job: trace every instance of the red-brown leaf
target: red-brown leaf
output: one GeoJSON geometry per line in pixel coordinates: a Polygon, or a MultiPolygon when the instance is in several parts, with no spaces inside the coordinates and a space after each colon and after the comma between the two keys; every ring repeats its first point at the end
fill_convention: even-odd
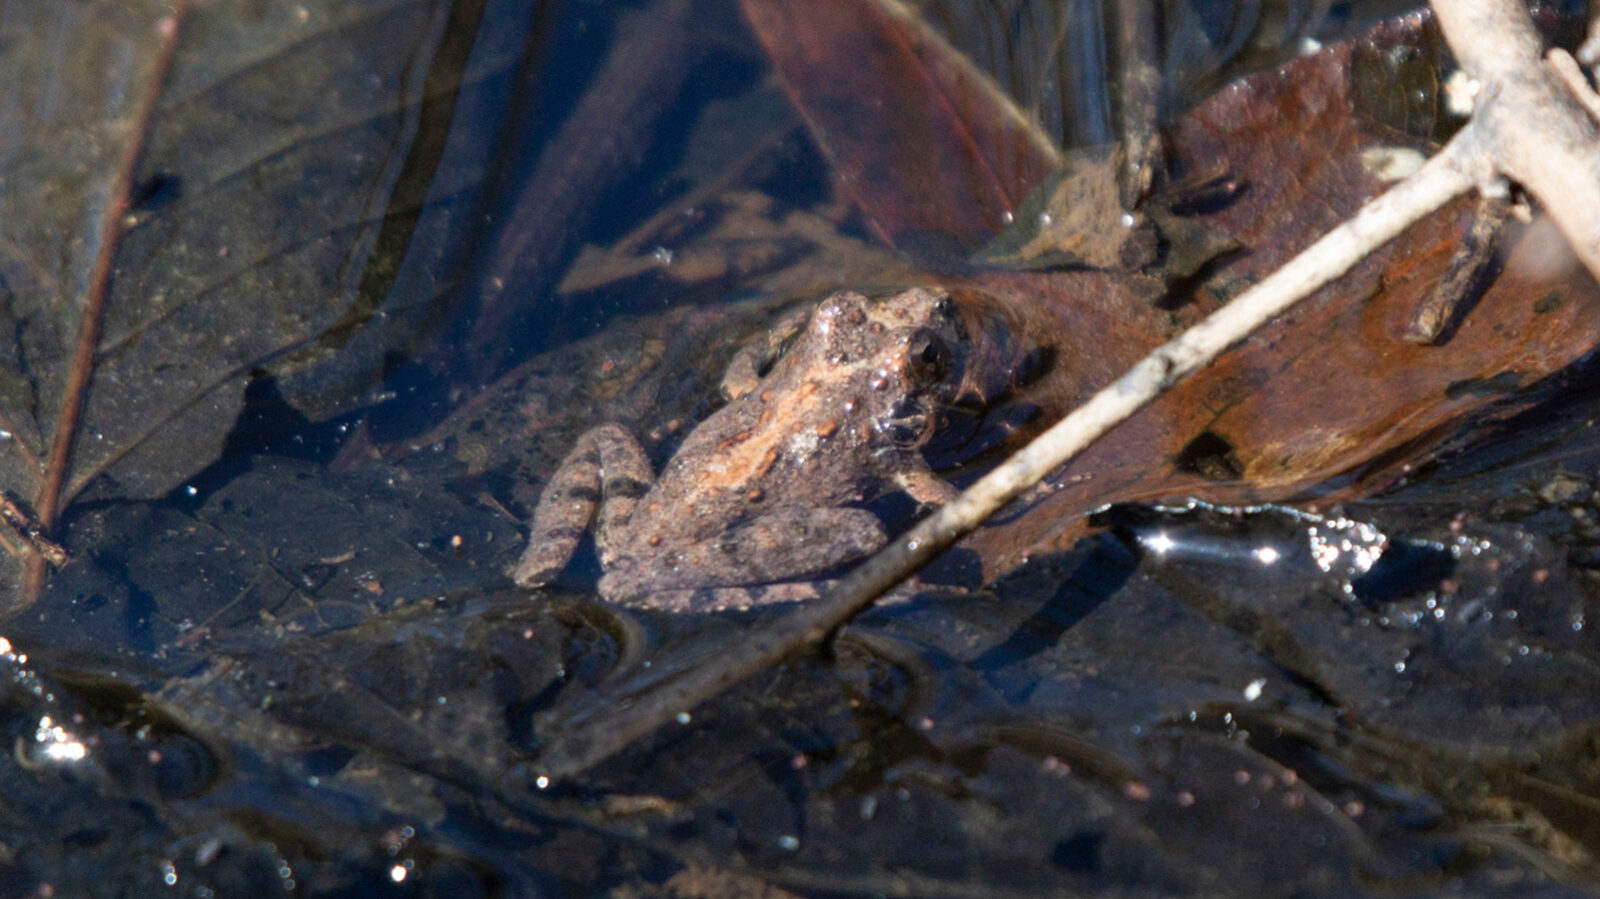
{"type": "Polygon", "coordinates": [[[1051,144],[1007,103],[990,82],[923,25],[893,5],[875,0],[741,0],[743,11],[816,140],[833,167],[840,193],[858,204],[885,240],[897,245],[922,233],[950,236],[970,247],[992,236],[1035,184],[1055,167],[1059,159],[1051,144]]]}

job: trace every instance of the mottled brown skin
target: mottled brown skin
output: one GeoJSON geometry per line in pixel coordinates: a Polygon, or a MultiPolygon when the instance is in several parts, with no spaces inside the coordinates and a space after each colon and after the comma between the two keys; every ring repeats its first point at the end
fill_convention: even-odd
{"type": "Polygon", "coordinates": [[[957,391],[969,343],[961,320],[945,291],[916,288],[874,301],[855,293],[838,293],[821,302],[791,346],[758,381],[751,382],[748,358],[730,365],[729,387],[744,391],[694,429],[656,479],[639,443],[619,425],[602,425],[584,435],[547,485],[536,508],[528,547],[510,574],[521,586],[540,586],[559,574],[598,512],[596,539],[604,571],[598,591],[613,602],[683,611],[702,611],[808,598],[817,591],[807,579],[873,552],[887,541],[882,523],[866,509],[851,507],[893,485],[927,505],[945,502],[954,490],[930,471],[918,449],[931,435],[937,412],[957,391]]]}

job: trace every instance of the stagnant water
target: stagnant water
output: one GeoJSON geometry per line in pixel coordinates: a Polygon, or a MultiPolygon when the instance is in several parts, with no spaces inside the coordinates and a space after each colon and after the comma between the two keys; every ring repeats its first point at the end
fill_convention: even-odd
{"type": "MultiPolygon", "coordinates": [[[[599,688],[649,685],[710,661],[786,606],[695,615],[620,606],[595,595],[602,564],[588,539],[554,585],[531,593],[508,579],[541,489],[581,432],[603,420],[629,423],[657,467],[718,407],[728,361],[835,284],[906,285],[933,267],[968,267],[970,248],[936,235],[895,249],[835,192],[828,159],[796,113],[734,3],[322,2],[205,5],[186,21],[153,126],[116,283],[212,299],[230,323],[324,309],[315,338],[271,346],[241,361],[242,405],[220,404],[212,448],[155,499],[140,494],[138,458],[112,468],[68,507],[60,539],[72,557],[31,605],[0,626],[0,721],[14,751],[0,767],[0,896],[482,896],[1587,895],[1600,881],[1600,652],[1590,620],[1600,577],[1600,466],[1594,372],[1580,368],[1547,385],[1531,412],[1457,440],[1403,484],[1336,508],[1119,505],[1100,512],[1082,540],[986,578],[982,561],[956,550],[923,586],[869,611],[821,651],[764,671],[588,771],[550,784],[540,754],[612,714],[599,688]]],[[[997,10],[922,3],[935,25],[1063,142],[1114,137],[1106,14],[1097,4],[1019,3],[997,10]]],[[[1231,77],[1335,40],[1370,10],[1247,6],[1171,12],[1163,58],[1168,118],[1231,77]]],[[[1020,403],[995,414],[944,415],[925,450],[946,478],[963,483],[1031,413],[1020,403]]],[[[12,30],[87,54],[123,21],[53,4],[0,4],[12,30]]],[[[100,56],[61,68],[7,39],[0,58],[71,101],[100,56]]],[[[869,511],[900,527],[918,502],[885,490],[869,511]]],[[[8,138],[59,151],[55,132],[8,138]]]]}

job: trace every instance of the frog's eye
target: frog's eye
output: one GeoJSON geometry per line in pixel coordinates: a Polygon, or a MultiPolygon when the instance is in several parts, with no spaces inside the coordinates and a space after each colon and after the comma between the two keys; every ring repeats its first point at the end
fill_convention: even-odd
{"type": "Polygon", "coordinates": [[[949,371],[950,353],[943,340],[933,333],[926,331],[918,331],[910,340],[908,346],[908,372],[915,379],[924,383],[940,381],[949,371]]]}

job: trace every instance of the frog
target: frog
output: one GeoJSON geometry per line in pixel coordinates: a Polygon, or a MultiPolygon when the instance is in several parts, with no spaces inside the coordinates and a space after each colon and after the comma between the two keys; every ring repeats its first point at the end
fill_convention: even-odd
{"type": "Polygon", "coordinates": [[[656,476],[641,442],[619,423],[602,424],[584,433],[546,484],[533,511],[529,542],[509,574],[524,589],[546,586],[566,568],[583,536],[593,527],[601,569],[597,592],[610,603],[680,612],[709,612],[812,599],[827,585],[826,575],[881,548],[889,540],[883,521],[863,504],[897,489],[925,508],[941,506],[957,492],[931,469],[919,449],[935,433],[941,408],[959,393],[971,343],[965,322],[948,290],[917,286],[875,299],[854,291],[835,291],[787,327],[794,335],[755,343],[732,359],[722,382],[727,402],[692,429],[656,476]]]}

